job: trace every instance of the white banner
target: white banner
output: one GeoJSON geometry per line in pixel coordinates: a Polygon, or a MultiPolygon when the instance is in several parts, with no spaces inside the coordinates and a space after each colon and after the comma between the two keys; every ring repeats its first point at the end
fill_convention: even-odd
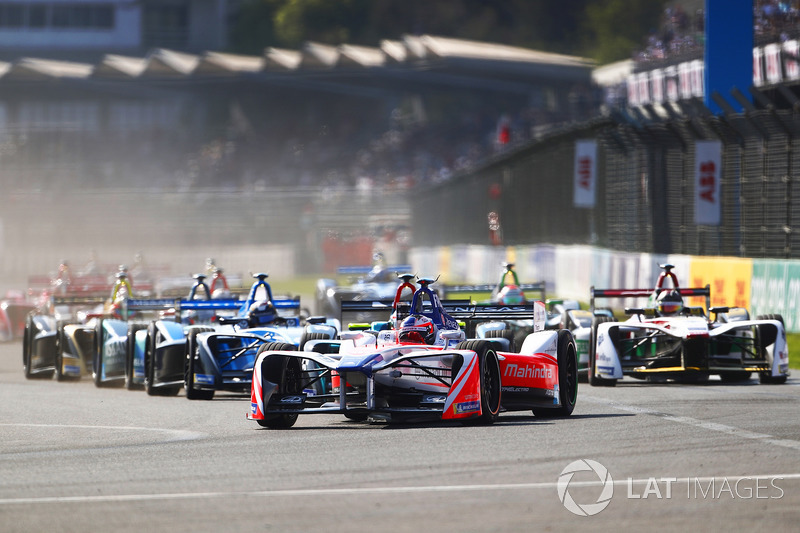
{"type": "Polygon", "coordinates": [[[720,184],[722,171],[721,164],[721,141],[696,141],[695,171],[695,212],[694,219],[695,224],[712,225],[721,225],[721,188],[720,184]]]}
{"type": "Polygon", "coordinates": [[[595,204],[596,171],[597,145],[596,141],[585,140],[583,141],[576,141],[574,165],[574,206],[593,208],[595,204]]]}

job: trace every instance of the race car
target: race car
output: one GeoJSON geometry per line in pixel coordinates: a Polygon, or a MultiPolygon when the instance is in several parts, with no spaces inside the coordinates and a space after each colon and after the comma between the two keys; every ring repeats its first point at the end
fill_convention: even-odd
{"type": "Polygon", "coordinates": [[[38,306],[37,302],[28,297],[21,291],[12,290],[7,292],[5,297],[0,303],[0,342],[9,342],[20,338],[24,335],[26,318],[30,313],[35,311],[38,306]]]}
{"type": "Polygon", "coordinates": [[[211,400],[218,390],[245,393],[250,391],[253,367],[258,350],[265,343],[279,342],[291,346],[301,346],[309,339],[335,338],[337,331],[337,322],[321,317],[306,317],[299,314],[300,308],[299,298],[283,299],[273,297],[270,285],[266,282],[267,274],[259,273],[237,315],[232,317],[220,317],[217,327],[193,327],[186,331],[185,350],[181,352],[183,367],[178,364],[178,351],[169,347],[174,345],[172,332],[156,329],[150,336],[152,349],[145,352],[151,358],[152,364],[144,363],[153,381],[181,381],[189,400],[211,400]]]}
{"type": "Polygon", "coordinates": [[[221,314],[233,312],[241,307],[243,301],[233,298],[226,298],[227,293],[217,293],[206,283],[204,274],[197,274],[187,297],[180,299],[163,298],[159,299],[129,299],[125,302],[126,314],[119,318],[100,318],[95,328],[97,336],[93,376],[98,387],[108,383],[123,382],[127,389],[145,388],[149,394],[177,394],[183,387],[182,364],[184,359],[185,331],[199,324],[212,324],[221,314]],[[177,358],[180,365],[180,380],[172,386],[159,386],[152,380],[147,380],[147,360],[145,356],[149,333],[160,330],[171,334],[170,338],[177,347],[179,354],[177,358]],[[158,319],[151,316],[154,312],[158,312],[158,319]]]}
{"type": "Polygon", "coordinates": [[[260,348],[253,372],[250,410],[246,417],[267,428],[288,428],[294,425],[299,414],[338,413],[355,420],[373,419],[386,421],[449,420],[490,424],[496,420],[501,411],[528,410],[541,417],[566,416],[572,414],[577,396],[577,364],[575,346],[569,330],[544,331],[545,309],[542,301],[523,305],[534,318],[534,330],[517,353],[504,351],[502,339],[468,339],[459,322],[484,321],[491,310],[470,302],[462,308],[446,309],[430,286],[434,280],[422,278],[410,304],[397,302],[395,326],[379,331],[345,331],[337,340],[309,342],[303,351],[284,343],[268,343],[260,348]],[[319,383],[330,383],[330,390],[320,391],[319,383]]]}
{"type": "Polygon", "coordinates": [[[717,375],[725,382],[749,380],[753,372],[758,373],[761,383],[784,383],[789,375],[788,351],[783,319],[780,315],[764,315],[751,320],[747,309],[732,307],[710,307],[710,286],[699,288],[680,288],[672,264],[661,264],[662,269],[654,289],[591,289],[591,306],[599,298],[647,298],[647,306],[625,309],[628,320],[618,321],[608,317],[594,316],[591,330],[589,384],[596,386],[612,386],[625,376],[659,382],[670,380],[696,383],[706,381],[710,375],[717,375]],[[683,297],[705,297],[705,307],[692,307],[685,305],[683,297]]]}
{"type": "Polygon", "coordinates": [[[384,263],[383,256],[379,253],[374,256],[374,265],[370,267],[352,266],[338,268],[337,273],[341,275],[354,276],[361,276],[353,279],[351,284],[342,286],[335,279],[322,278],[317,281],[315,298],[316,302],[316,314],[339,318],[337,314],[340,309],[340,302],[345,301],[372,300],[385,300],[390,302],[397,287],[396,281],[398,273],[411,271],[411,265],[400,265],[388,266],[384,263]]]}

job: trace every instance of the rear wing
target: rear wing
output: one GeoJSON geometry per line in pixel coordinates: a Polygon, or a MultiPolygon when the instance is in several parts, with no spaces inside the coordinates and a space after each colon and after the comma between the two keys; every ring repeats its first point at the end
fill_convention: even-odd
{"type": "MultiPolygon", "coordinates": [[[[344,330],[347,324],[356,323],[363,323],[389,320],[394,310],[394,299],[378,299],[376,300],[340,300],[340,313],[339,318],[344,330]]],[[[409,315],[411,311],[410,307],[411,301],[401,301],[398,305],[398,317],[401,318],[409,315]]],[[[456,305],[467,306],[471,304],[470,300],[465,299],[461,300],[448,300],[441,302],[448,313],[449,305],[456,305]]],[[[425,310],[429,310],[430,306],[425,306],[425,310]]]]}
{"type": "MultiPolygon", "coordinates": [[[[337,274],[342,275],[356,275],[367,274],[373,270],[374,266],[344,266],[337,269],[337,274]]],[[[385,267],[384,270],[403,272],[409,272],[413,269],[411,265],[403,264],[405,265],[390,265],[385,267]]]]}
{"type": "MultiPolygon", "coordinates": [[[[610,299],[617,298],[647,298],[654,294],[654,289],[597,289],[592,285],[590,297],[590,308],[593,312],[595,308],[595,298],[606,298],[610,299]]],[[[682,297],[705,297],[705,309],[710,309],[710,284],[704,287],[692,288],[682,288],[676,289],[682,297]]]]}
{"type": "Polygon", "coordinates": [[[380,300],[340,300],[339,319],[343,329],[346,329],[346,324],[357,323],[366,323],[380,321],[388,321],[391,317],[393,310],[393,299],[384,299],[380,300]]]}
{"type": "Polygon", "coordinates": [[[543,301],[536,300],[523,304],[510,305],[506,304],[483,304],[469,303],[465,304],[452,301],[441,302],[445,310],[454,319],[465,322],[470,332],[475,324],[482,321],[505,321],[532,320],[534,331],[540,331],[545,328],[546,316],[546,307],[543,301]]]}
{"type": "MultiPolygon", "coordinates": [[[[439,285],[438,289],[443,293],[443,297],[451,293],[482,292],[494,292],[498,286],[497,284],[461,284],[457,285],[439,285]]],[[[539,299],[543,301],[546,300],[546,282],[535,282],[537,283],[519,284],[518,286],[522,291],[536,293],[540,295],[539,299]]]]}

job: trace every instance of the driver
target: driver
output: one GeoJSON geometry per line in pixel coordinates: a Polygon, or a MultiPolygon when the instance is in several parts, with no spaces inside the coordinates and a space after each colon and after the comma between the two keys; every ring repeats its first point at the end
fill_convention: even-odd
{"type": "Polygon", "coordinates": [[[412,314],[402,321],[399,334],[399,341],[402,342],[433,345],[436,341],[437,329],[434,323],[427,316],[416,314],[412,314]]]}
{"type": "Polygon", "coordinates": [[[657,298],[657,306],[660,316],[672,316],[680,313],[683,308],[683,303],[680,294],[677,290],[663,290],[657,298]]]}
{"type": "Polygon", "coordinates": [[[256,300],[249,308],[247,315],[250,327],[262,326],[274,322],[278,317],[277,311],[272,303],[268,300],[256,300]]]}

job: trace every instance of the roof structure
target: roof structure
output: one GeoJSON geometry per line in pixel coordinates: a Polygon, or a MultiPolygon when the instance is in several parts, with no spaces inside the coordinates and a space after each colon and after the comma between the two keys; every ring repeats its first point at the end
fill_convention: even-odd
{"type": "Polygon", "coordinates": [[[143,58],[107,54],[96,64],[26,57],[0,64],[0,85],[8,81],[35,81],[100,78],[105,80],[160,79],[174,80],[226,76],[231,77],[271,73],[295,74],[300,73],[330,73],[334,75],[355,69],[368,69],[375,72],[400,69],[419,70],[421,66],[427,69],[444,66],[455,66],[503,71],[515,77],[577,75],[588,80],[593,64],[587,59],[496,44],[424,35],[420,36],[409,35],[398,41],[383,40],[378,48],[345,44],[334,46],[308,41],[298,50],[267,48],[262,56],[246,56],[209,51],[197,56],[166,49],[153,49],[143,58]]]}

